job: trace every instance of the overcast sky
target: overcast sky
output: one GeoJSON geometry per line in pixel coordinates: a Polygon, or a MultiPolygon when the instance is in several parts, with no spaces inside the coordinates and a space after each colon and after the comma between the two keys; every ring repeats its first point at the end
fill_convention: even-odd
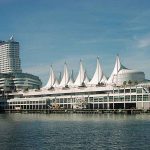
{"type": "Polygon", "coordinates": [[[123,65],[128,68],[143,71],[145,72],[146,77],[150,79],[150,0],[0,0],[0,40],[7,40],[12,35],[14,35],[15,40],[20,42],[20,54],[23,72],[31,73],[40,77],[44,84],[48,81],[50,66],[52,64],[57,76],[61,72],[63,71],[63,65],[66,60],[70,71],[73,69],[76,76],[79,68],[79,62],[81,58],[89,76],[92,77],[96,66],[96,57],[99,56],[102,67],[107,77],[109,76],[114,66],[116,54],[119,54],[123,65]]]}

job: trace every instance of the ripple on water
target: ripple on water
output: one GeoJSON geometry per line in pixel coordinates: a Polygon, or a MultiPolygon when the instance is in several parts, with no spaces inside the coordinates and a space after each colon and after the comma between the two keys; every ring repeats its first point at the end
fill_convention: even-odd
{"type": "Polygon", "coordinates": [[[87,114],[47,114],[49,115],[43,114],[0,114],[0,145],[3,150],[32,150],[39,149],[43,150],[56,149],[85,149],[94,150],[98,149],[103,150],[108,149],[121,150],[132,149],[141,150],[150,149],[150,145],[149,141],[150,137],[150,115],[121,115],[105,114],[101,115],[93,114],[95,115],[90,114],[86,115],[87,114]]]}

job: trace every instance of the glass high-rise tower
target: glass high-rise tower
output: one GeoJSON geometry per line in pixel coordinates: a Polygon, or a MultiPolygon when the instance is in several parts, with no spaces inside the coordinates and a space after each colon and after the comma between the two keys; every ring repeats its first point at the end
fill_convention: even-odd
{"type": "Polygon", "coordinates": [[[42,83],[38,76],[33,75],[28,73],[23,73],[21,67],[21,63],[19,53],[20,48],[19,47],[19,42],[15,41],[13,37],[13,36],[7,41],[0,41],[0,91],[9,91],[11,92],[15,90],[35,89],[39,89],[41,87],[42,83]]]}
{"type": "Polygon", "coordinates": [[[21,65],[19,54],[19,42],[16,42],[13,37],[13,36],[9,39],[11,40],[5,41],[0,41],[0,73],[20,73],[22,72],[20,63],[21,65]]]}

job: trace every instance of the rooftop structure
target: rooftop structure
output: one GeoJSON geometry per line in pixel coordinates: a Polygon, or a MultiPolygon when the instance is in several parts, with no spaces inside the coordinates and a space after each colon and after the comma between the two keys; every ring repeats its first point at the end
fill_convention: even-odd
{"type": "Polygon", "coordinates": [[[70,77],[70,72],[69,74],[68,68],[66,63],[65,61],[64,69],[64,73],[60,83],[59,83],[53,70],[51,66],[51,71],[50,76],[48,82],[44,88],[42,89],[49,89],[53,87],[57,88],[70,87],[81,87],[83,86],[88,87],[92,86],[109,85],[115,85],[120,86],[124,84],[124,83],[133,82],[140,83],[146,81],[144,72],[128,69],[124,66],[121,63],[119,56],[117,54],[115,65],[113,70],[109,78],[107,79],[103,71],[99,61],[99,58],[97,58],[97,63],[95,72],[91,80],[90,81],[83,65],[82,61],[80,59],[80,65],[78,74],[75,81],[73,83],[73,81],[70,77]]]}
{"type": "Polygon", "coordinates": [[[101,83],[106,84],[107,83],[107,79],[103,72],[103,71],[99,62],[99,56],[97,59],[97,63],[96,70],[94,74],[92,79],[91,80],[88,84],[91,85],[100,85],[101,83]]]}
{"type": "Polygon", "coordinates": [[[79,72],[74,83],[74,86],[83,86],[88,85],[86,84],[90,81],[89,80],[88,78],[85,70],[82,63],[82,60],[80,60],[80,65],[79,72]]]}
{"type": "Polygon", "coordinates": [[[108,80],[107,84],[116,85],[122,85],[126,82],[134,82],[139,83],[145,81],[145,76],[144,72],[133,70],[129,69],[122,65],[118,55],[117,54],[116,61],[113,72],[112,73],[108,80]]]}

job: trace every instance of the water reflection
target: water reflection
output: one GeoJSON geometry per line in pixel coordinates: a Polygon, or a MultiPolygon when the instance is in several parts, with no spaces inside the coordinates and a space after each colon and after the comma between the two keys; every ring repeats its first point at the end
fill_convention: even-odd
{"type": "Polygon", "coordinates": [[[23,114],[17,113],[15,114],[0,114],[0,120],[20,122],[25,121],[29,121],[27,122],[34,121],[119,121],[117,122],[124,121],[129,121],[133,119],[134,120],[150,120],[150,115],[148,114],[138,114],[134,115],[118,114],[23,114]]]}
{"type": "Polygon", "coordinates": [[[3,150],[18,150],[39,149],[43,150],[44,149],[144,149],[150,149],[149,138],[150,140],[150,115],[146,114],[134,115],[126,115],[104,114],[0,114],[0,144],[3,150]]]}

